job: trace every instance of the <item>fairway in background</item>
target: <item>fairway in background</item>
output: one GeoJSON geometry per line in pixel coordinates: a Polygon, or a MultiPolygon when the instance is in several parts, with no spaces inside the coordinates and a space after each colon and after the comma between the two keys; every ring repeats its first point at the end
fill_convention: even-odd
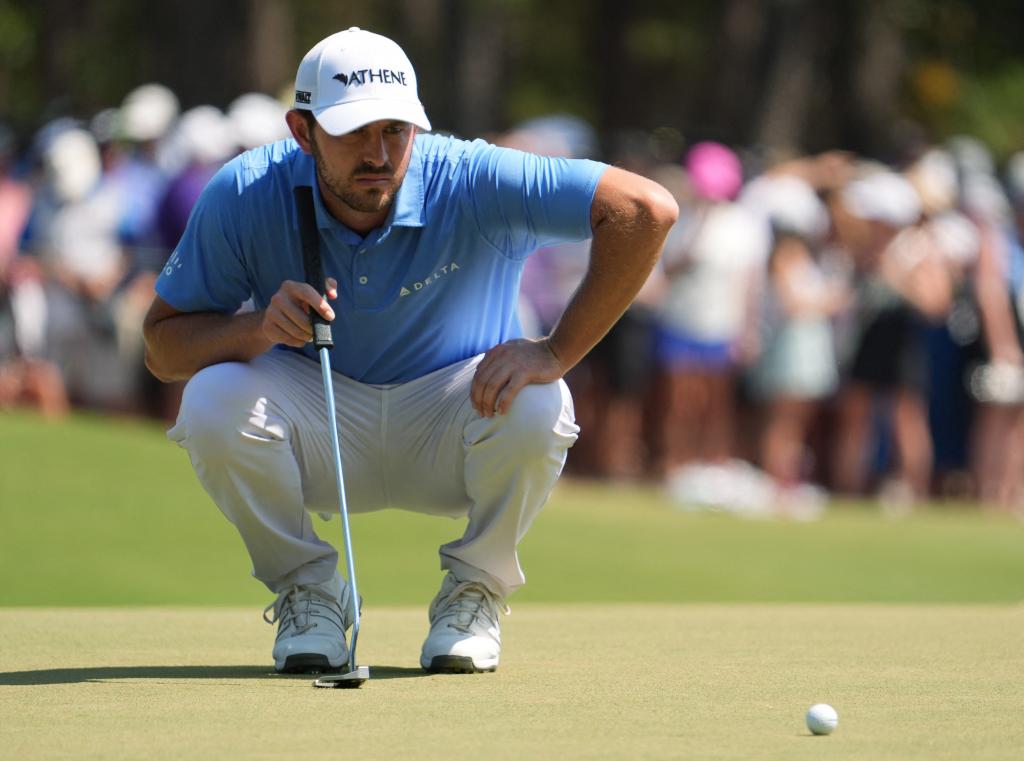
{"type": "MultiPolygon", "coordinates": [[[[899,520],[887,520],[873,504],[846,503],[832,508],[820,522],[746,521],[729,516],[685,513],[654,488],[562,481],[521,547],[522,562],[530,582],[515,602],[714,601],[987,603],[1021,601],[1024,572],[1024,526],[1012,519],[963,508],[932,508],[899,520]]],[[[0,575],[9,582],[0,589],[0,606],[267,604],[271,595],[249,576],[250,565],[239,536],[197,483],[185,452],[166,439],[162,428],[155,424],[78,415],[57,424],[27,414],[0,415],[0,575]]],[[[361,592],[371,605],[428,604],[440,581],[436,547],[461,535],[465,523],[395,511],[353,516],[353,536],[361,592]]],[[[337,547],[342,542],[339,522],[315,520],[318,533],[337,547]]]]}

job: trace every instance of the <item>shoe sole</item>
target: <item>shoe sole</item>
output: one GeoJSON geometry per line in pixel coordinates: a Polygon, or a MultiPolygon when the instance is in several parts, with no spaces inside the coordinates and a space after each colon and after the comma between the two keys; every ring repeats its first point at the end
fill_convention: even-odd
{"type": "Polygon", "coordinates": [[[335,671],[340,667],[332,666],[326,656],[321,654],[296,654],[287,657],[282,668],[275,669],[280,673],[299,674],[317,674],[335,671]]]}
{"type": "Polygon", "coordinates": [[[433,657],[429,666],[424,669],[430,673],[457,674],[496,672],[497,665],[483,668],[477,667],[470,656],[460,656],[442,655],[433,657]]]}

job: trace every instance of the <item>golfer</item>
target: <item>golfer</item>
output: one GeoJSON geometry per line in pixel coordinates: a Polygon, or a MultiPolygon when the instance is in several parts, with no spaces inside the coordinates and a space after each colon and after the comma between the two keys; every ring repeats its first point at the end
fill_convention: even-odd
{"type": "Polygon", "coordinates": [[[253,574],[277,596],[263,616],[279,627],[272,654],[277,671],[300,673],[341,667],[348,657],[345,635],[355,602],[337,571],[338,552],[316,535],[309,515],[338,510],[329,425],[339,425],[348,503],[354,512],[396,508],[468,520],[464,533],[440,548],[441,588],[429,608],[430,628],[420,654],[423,669],[450,672],[494,671],[500,660],[499,612],[507,612],[506,598],[526,581],[515,549],[550,494],[578,432],[564,376],[613,325],[649,275],[679,210],[668,192],[644,178],[592,161],[554,159],[431,134],[410,60],[392,40],[354,27],[321,40],[300,62],[288,125],[294,138],[242,153],[213,177],[194,209],[186,230],[161,275],[144,325],[148,367],[162,381],[188,379],[178,419],[167,435],[187,450],[201,484],[241,535],[252,560],[253,574]],[[552,334],[539,340],[522,339],[515,313],[523,259],[540,246],[593,237],[587,275],[552,334]],[[293,188],[312,186],[327,299],[306,283],[293,188]],[[325,420],[322,377],[313,346],[310,309],[332,322],[337,421],[325,420]],[[239,310],[250,298],[255,310],[239,310]]]}

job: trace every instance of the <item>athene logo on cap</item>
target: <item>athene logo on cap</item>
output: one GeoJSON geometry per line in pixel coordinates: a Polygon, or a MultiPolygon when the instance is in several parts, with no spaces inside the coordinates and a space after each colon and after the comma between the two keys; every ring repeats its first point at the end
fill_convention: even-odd
{"type": "Polygon", "coordinates": [[[318,123],[330,135],[336,136],[346,134],[374,121],[395,120],[410,123],[425,131],[430,131],[430,123],[418,98],[416,73],[406,54],[394,41],[382,36],[354,28],[331,35],[315,45],[302,59],[295,77],[295,108],[312,110],[318,123]]]}
{"type": "Polygon", "coordinates": [[[406,72],[384,69],[370,70],[364,69],[352,71],[348,74],[338,73],[332,77],[346,86],[359,86],[376,82],[384,84],[399,84],[407,87],[406,72]]]}

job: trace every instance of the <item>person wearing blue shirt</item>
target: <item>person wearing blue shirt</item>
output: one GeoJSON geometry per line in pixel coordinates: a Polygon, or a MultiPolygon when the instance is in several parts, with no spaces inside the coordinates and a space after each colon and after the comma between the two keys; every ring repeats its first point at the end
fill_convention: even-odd
{"type": "Polygon", "coordinates": [[[556,159],[430,134],[411,63],[396,42],[354,27],[328,37],[306,54],[297,71],[295,103],[286,118],[294,139],[251,150],[225,165],[206,187],[157,283],[157,294],[144,323],[148,368],[160,380],[188,380],[177,422],[168,435],[187,450],[198,478],[246,543],[255,576],[277,596],[264,615],[279,628],[272,655],[278,671],[305,672],[340,667],[348,658],[345,636],[355,603],[337,570],[338,552],[316,536],[309,514],[337,510],[329,430],[310,322],[311,309],[331,322],[335,344],[331,354],[348,505],[356,512],[392,507],[469,520],[463,535],[439,548],[444,580],[430,608],[430,628],[420,656],[424,670],[454,672],[494,671],[500,658],[500,613],[509,595],[526,582],[515,549],[552,490],[578,432],[564,376],[599,340],[629,305],[652,268],[679,210],[666,190],[644,178],[593,161],[556,159]],[[591,261],[583,283],[550,336],[535,340],[522,339],[515,313],[524,259],[540,246],[592,237],[591,261]],[[293,188],[312,186],[327,298],[306,283],[293,188]]]}

